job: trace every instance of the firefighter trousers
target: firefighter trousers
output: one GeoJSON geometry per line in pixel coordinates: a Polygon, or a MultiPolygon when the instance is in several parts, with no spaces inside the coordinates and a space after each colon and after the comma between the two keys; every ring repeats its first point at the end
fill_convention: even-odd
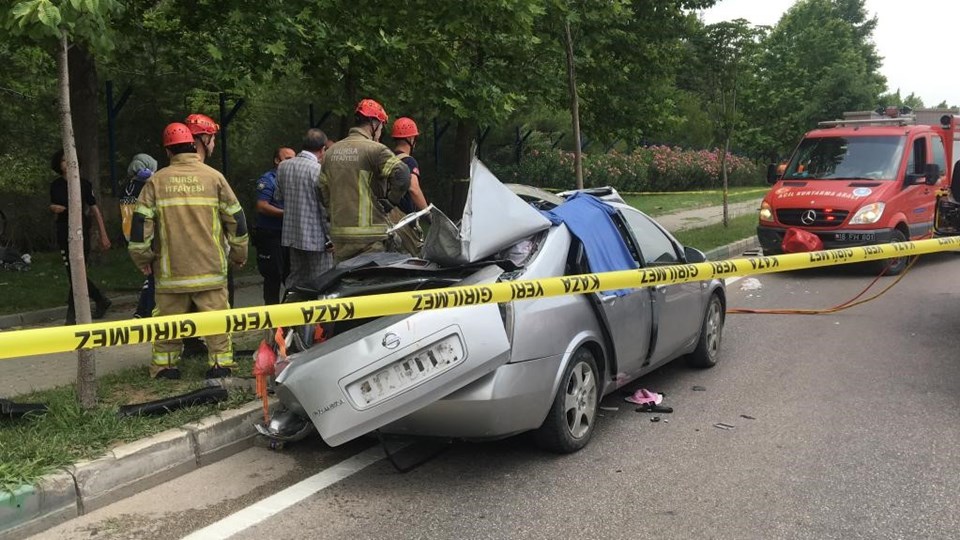
{"type": "MultiPolygon", "coordinates": [[[[155,297],[156,306],[154,312],[155,316],[182,314],[193,312],[202,312],[229,309],[227,287],[217,289],[184,293],[164,293],[157,291],[155,297]]],[[[183,346],[181,338],[173,340],[159,341],[154,343],[151,367],[151,376],[155,376],[160,370],[176,366],[181,354],[183,346]]],[[[205,336],[208,352],[208,362],[210,366],[230,367],[234,366],[232,342],[228,334],[205,336]]]]}

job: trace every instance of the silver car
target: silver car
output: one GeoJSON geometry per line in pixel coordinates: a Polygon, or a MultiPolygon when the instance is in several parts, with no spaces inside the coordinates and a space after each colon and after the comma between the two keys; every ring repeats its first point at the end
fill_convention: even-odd
{"type": "MultiPolygon", "coordinates": [[[[548,450],[564,453],[574,452],[588,444],[598,419],[597,410],[601,397],[680,356],[700,369],[714,366],[718,360],[726,303],[723,281],[715,280],[628,290],[522,300],[499,304],[473,305],[460,295],[424,294],[423,306],[450,305],[450,309],[430,310],[373,319],[341,321],[324,327],[333,337],[291,356],[289,365],[276,378],[276,391],[284,408],[260,432],[279,440],[299,439],[315,427],[326,443],[335,446],[376,430],[388,433],[471,439],[495,439],[534,430],[537,442],[548,450]]],[[[507,241],[497,253],[466,264],[452,265],[382,253],[329,272],[315,290],[299,290],[297,299],[330,299],[390,292],[434,289],[590,273],[583,245],[564,224],[537,231],[518,241],[507,241]]],[[[702,252],[682,245],[651,218],[624,203],[614,189],[587,190],[617,211],[612,216],[622,240],[639,267],[704,262],[702,252]]],[[[559,196],[525,186],[509,186],[513,196],[539,211],[554,208],[573,192],[559,196]]]]}

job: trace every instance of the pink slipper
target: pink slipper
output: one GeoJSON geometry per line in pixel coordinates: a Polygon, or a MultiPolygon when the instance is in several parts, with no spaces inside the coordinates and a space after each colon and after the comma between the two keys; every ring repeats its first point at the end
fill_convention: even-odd
{"type": "Polygon", "coordinates": [[[655,393],[643,388],[641,388],[632,395],[625,398],[625,401],[631,403],[639,405],[643,405],[648,403],[659,404],[662,402],[663,397],[660,393],[655,393]]]}

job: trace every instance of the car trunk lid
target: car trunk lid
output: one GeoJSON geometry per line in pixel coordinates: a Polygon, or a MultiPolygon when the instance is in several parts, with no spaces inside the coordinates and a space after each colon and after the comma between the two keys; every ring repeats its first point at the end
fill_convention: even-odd
{"type": "MultiPolygon", "coordinates": [[[[509,360],[510,346],[499,306],[495,304],[474,305],[490,297],[484,284],[494,282],[503,271],[498,265],[484,266],[458,283],[469,288],[453,291],[425,292],[417,299],[421,309],[446,305],[458,309],[428,310],[376,319],[338,334],[327,341],[291,357],[291,363],[277,378],[278,394],[288,407],[294,402],[313,423],[328,445],[339,445],[401,418],[444,397],[489,373],[509,360]]],[[[412,286],[411,276],[400,277],[412,286]]]]}

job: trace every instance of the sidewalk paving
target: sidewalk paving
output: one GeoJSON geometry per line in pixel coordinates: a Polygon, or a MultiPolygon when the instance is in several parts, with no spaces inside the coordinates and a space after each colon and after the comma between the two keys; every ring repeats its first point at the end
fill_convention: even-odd
{"type": "MultiPolygon", "coordinates": [[[[721,223],[723,214],[722,205],[700,208],[654,217],[654,219],[670,232],[674,232],[721,223]]],[[[755,200],[729,204],[728,209],[729,218],[737,217],[748,214],[758,214],[762,197],[755,200]]]]}
{"type": "MultiPolygon", "coordinates": [[[[227,457],[249,446],[256,435],[253,425],[262,415],[260,403],[254,402],[238,409],[229,411],[131,443],[116,447],[97,460],[77,463],[40,479],[33,485],[21,487],[13,492],[0,492],[0,539],[17,538],[42,531],[119,499],[147,489],[199,467],[227,457]]],[[[11,397],[33,390],[45,389],[72,383],[76,376],[76,354],[59,353],[7,360],[3,362],[4,376],[0,381],[0,396],[11,397]]],[[[98,375],[144,364],[149,360],[149,344],[98,349],[97,358],[98,375]]],[[[673,231],[719,223],[722,218],[722,207],[708,207],[656,218],[669,230],[673,231]]],[[[236,297],[238,307],[262,305],[261,281],[248,278],[238,282],[236,297]]],[[[716,260],[736,256],[757,246],[756,236],[708,251],[707,259],[716,260]]],[[[64,314],[54,308],[5,318],[5,321],[32,321],[55,317],[41,326],[57,326],[64,314]]],[[[122,320],[131,315],[135,298],[114,297],[114,306],[106,320],[122,320]]],[[[760,205],[758,201],[730,205],[730,217],[754,211],[760,205]]]]}
{"type": "MultiPolygon", "coordinates": [[[[2,362],[3,375],[0,379],[0,397],[8,398],[33,391],[49,389],[75,382],[77,374],[77,356],[75,352],[66,352],[9,359],[2,362]]],[[[149,343],[116,347],[104,347],[96,350],[96,363],[98,376],[149,363],[151,349],[149,343]]],[[[262,305],[262,280],[258,275],[237,280],[235,299],[238,307],[262,305]]],[[[113,298],[114,304],[103,321],[131,319],[135,306],[136,296],[113,298]]],[[[61,307],[20,314],[24,320],[37,320],[43,315],[49,320],[31,327],[60,326],[66,307],[61,307]],[[51,321],[46,313],[55,312],[56,319],[51,321]]]]}

